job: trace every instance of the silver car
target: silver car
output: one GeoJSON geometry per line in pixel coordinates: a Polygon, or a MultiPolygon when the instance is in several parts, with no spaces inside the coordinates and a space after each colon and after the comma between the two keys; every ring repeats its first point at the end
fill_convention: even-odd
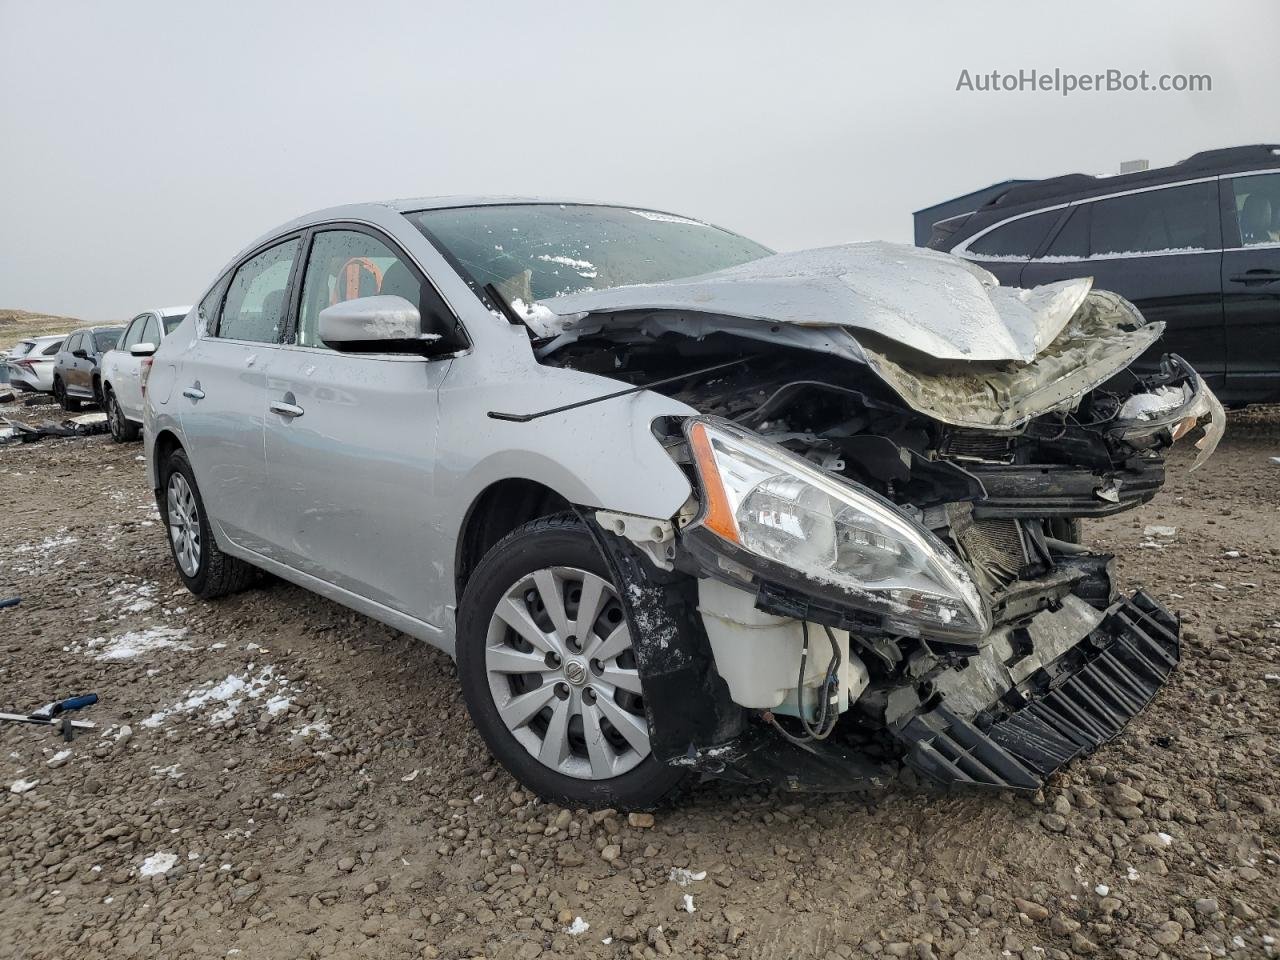
{"type": "Polygon", "coordinates": [[[27,392],[51,392],[53,384],[53,370],[58,353],[64,340],[64,335],[48,335],[24,340],[5,358],[9,382],[15,389],[27,392]]]}
{"type": "Polygon", "coordinates": [[[264,569],[452,653],[470,714],[495,757],[538,794],[568,805],[639,807],[658,802],[693,775],[778,783],[792,790],[881,786],[905,768],[933,782],[1036,790],[1054,770],[1111,737],[1158,692],[1178,660],[1178,620],[1148,594],[1118,595],[1108,558],[1082,545],[1078,521],[1133,508],[1160,491],[1165,447],[1202,425],[1198,465],[1222,436],[1222,409],[1196,372],[1172,355],[1152,377],[1117,376],[1161,336],[1128,302],[1079,280],[1028,290],[1001,288],[987,271],[945,254],[874,242],[783,254],[693,218],[633,207],[518,200],[440,199],[350,206],[314,213],[273,231],[236,256],[156,352],[143,408],[148,467],[179,575],[194,594],[211,599],[245,587],[264,569]]]}

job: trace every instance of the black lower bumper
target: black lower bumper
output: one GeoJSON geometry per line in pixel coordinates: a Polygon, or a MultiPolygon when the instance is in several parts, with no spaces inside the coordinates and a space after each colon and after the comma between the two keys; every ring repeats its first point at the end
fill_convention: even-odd
{"type": "Polygon", "coordinates": [[[1009,692],[994,707],[971,720],[958,716],[943,702],[913,716],[893,732],[904,748],[906,762],[923,776],[938,783],[1030,790],[1041,788],[1046,777],[1077,756],[1090,753],[1115,736],[1163,687],[1179,659],[1179,625],[1176,617],[1142,591],[1110,608],[1099,626],[1080,644],[1009,692]]]}

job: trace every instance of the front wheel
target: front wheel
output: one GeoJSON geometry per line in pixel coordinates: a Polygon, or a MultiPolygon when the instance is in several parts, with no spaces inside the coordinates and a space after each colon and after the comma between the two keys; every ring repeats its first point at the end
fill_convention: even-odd
{"type": "Polygon", "coordinates": [[[55,378],[53,385],[53,393],[56,400],[64,411],[71,412],[75,412],[81,410],[81,401],[77,399],[72,398],[67,395],[65,384],[61,378],[55,378]]]}
{"type": "Polygon", "coordinates": [[[252,583],[256,572],[252,566],[223,552],[218,546],[212,534],[204,504],[199,492],[191,465],[184,451],[178,448],[170,454],[163,465],[159,506],[178,574],[188,589],[201,599],[212,599],[244,589],[252,583]]]}
{"type": "Polygon", "coordinates": [[[566,806],[641,808],[652,806],[677,789],[685,778],[684,771],[659,762],[652,754],[642,688],[629,627],[608,567],[583,523],[573,515],[559,515],[524,524],[492,548],[481,561],[464,592],[459,618],[457,660],[463,695],[472,719],[493,754],[511,774],[543,798],[566,806]]]}
{"type": "Polygon", "coordinates": [[[104,389],[106,411],[108,423],[113,440],[118,443],[137,441],[139,434],[139,430],[137,425],[125,417],[114,392],[109,386],[104,389]]]}

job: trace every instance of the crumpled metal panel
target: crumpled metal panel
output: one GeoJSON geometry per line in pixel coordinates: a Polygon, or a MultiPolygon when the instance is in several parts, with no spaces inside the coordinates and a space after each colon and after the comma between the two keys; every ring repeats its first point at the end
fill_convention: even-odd
{"type": "Polygon", "coordinates": [[[550,298],[538,302],[559,318],[546,325],[546,335],[575,330],[589,314],[652,310],[715,314],[801,327],[843,327],[872,333],[936,359],[979,361],[1030,361],[1056,339],[1091,290],[1092,279],[1081,278],[1025,289],[1002,287],[991,273],[968,261],[941,252],[885,242],[867,242],[778,254],[709,274],[661,283],[629,285],[550,298]]]}

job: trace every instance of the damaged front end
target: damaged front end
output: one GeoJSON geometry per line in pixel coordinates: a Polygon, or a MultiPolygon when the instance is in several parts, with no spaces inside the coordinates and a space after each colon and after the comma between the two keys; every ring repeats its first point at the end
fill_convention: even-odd
{"type": "Polygon", "coordinates": [[[1167,355],[1156,375],[1141,379],[1126,369],[1161,333],[1123,299],[1087,287],[990,293],[996,316],[1016,318],[1006,339],[1023,355],[937,358],[875,329],[700,314],[672,305],[621,300],[614,315],[588,314],[544,354],[543,362],[600,372],[635,383],[665,381],[664,391],[703,415],[654,423],[657,438],[692,480],[695,494],[678,516],[653,520],[595,511],[598,541],[614,567],[634,629],[653,748],[660,759],[711,774],[802,789],[844,789],[882,785],[905,764],[931,782],[1034,790],[1057,768],[1113,737],[1159,691],[1179,659],[1177,619],[1146,593],[1118,596],[1109,557],[1082,544],[1081,518],[1108,516],[1149,501],[1164,483],[1164,450],[1201,424],[1197,468],[1218,444],[1226,417],[1205,382],[1181,358],[1167,355]]]}

